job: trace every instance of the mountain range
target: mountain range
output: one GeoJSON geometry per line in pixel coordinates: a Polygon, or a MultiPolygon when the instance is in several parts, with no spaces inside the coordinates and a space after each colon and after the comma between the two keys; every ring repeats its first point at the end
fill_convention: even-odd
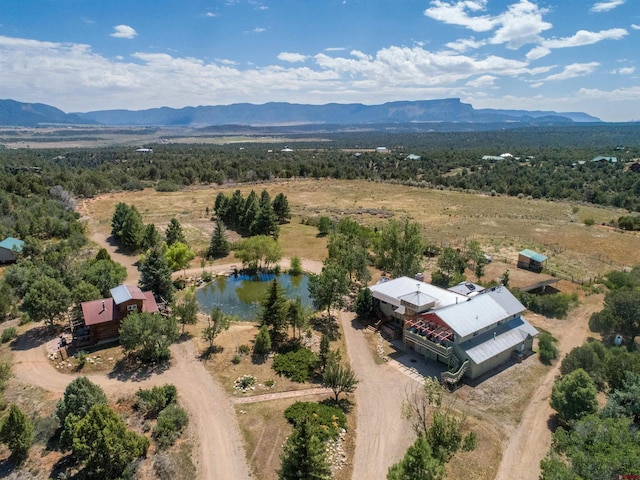
{"type": "Polygon", "coordinates": [[[238,125],[257,127],[271,127],[301,125],[332,126],[360,125],[375,129],[376,125],[388,125],[449,123],[467,124],[471,130],[475,124],[482,130],[481,124],[517,123],[523,126],[540,125],[602,122],[599,118],[580,112],[565,112],[487,109],[474,109],[472,105],[462,102],[456,98],[435,100],[390,102],[378,105],[350,104],[336,104],[314,105],[273,102],[259,105],[244,103],[230,105],[186,107],[178,109],[166,107],[135,111],[127,110],[105,110],[80,113],[66,113],[52,106],[36,103],[23,103],[12,100],[0,100],[0,125],[30,127],[57,125],[151,126],[169,126],[198,128],[211,126],[238,125]]]}

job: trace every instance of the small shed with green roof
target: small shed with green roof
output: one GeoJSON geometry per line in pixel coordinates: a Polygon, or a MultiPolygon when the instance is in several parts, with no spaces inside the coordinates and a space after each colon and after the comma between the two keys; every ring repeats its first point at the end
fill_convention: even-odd
{"type": "Polygon", "coordinates": [[[24,241],[12,237],[8,237],[0,242],[0,263],[6,263],[15,262],[17,259],[19,254],[22,250],[24,245],[24,241]]]}
{"type": "Polygon", "coordinates": [[[548,257],[542,254],[536,252],[529,249],[525,249],[519,252],[517,268],[525,269],[536,272],[541,272],[543,268],[544,264],[548,257]]]}

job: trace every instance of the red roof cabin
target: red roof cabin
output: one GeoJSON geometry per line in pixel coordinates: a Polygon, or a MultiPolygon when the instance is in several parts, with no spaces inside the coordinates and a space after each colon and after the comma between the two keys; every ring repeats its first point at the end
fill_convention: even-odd
{"type": "Polygon", "coordinates": [[[159,309],[152,292],[142,292],[137,286],[129,285],[121,285],[110,290],[111,298],[85,302],[81,303],[84,321],[84,328],[74,336],[82,343],[94,344],[104,340],[118,338],[121,320],[131,313],[136,312],[158,313],[159,309]]]}

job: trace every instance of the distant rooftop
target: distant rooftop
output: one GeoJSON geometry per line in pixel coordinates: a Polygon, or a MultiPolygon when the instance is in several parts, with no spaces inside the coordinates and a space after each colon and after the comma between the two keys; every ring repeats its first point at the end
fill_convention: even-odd
{"type": "Polygon", "coordinates": [[[8,237],[0,242],[0,248],[6,248],[4,249],[20,252],[22,251],[24,245],[24,241],[17,239],[13,237],[8,237]]]}

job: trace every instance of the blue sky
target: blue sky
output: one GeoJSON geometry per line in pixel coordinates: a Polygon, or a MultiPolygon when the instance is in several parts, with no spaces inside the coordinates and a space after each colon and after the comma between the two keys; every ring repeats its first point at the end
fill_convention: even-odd
{"type": "Polygon", "coordinates": [[[637,0],[201,0],[1,0],[0,5],[0,98],[50,104],[68,112],[120,108],[135,110],[164,106],[174,107],[279,101],[318,104],[333,102],[376,104],[398,100],[421,100],[457,97],[477,108],[498,108],[587,112],[606,121],[640,120],[640,9],[637,0]]]}

